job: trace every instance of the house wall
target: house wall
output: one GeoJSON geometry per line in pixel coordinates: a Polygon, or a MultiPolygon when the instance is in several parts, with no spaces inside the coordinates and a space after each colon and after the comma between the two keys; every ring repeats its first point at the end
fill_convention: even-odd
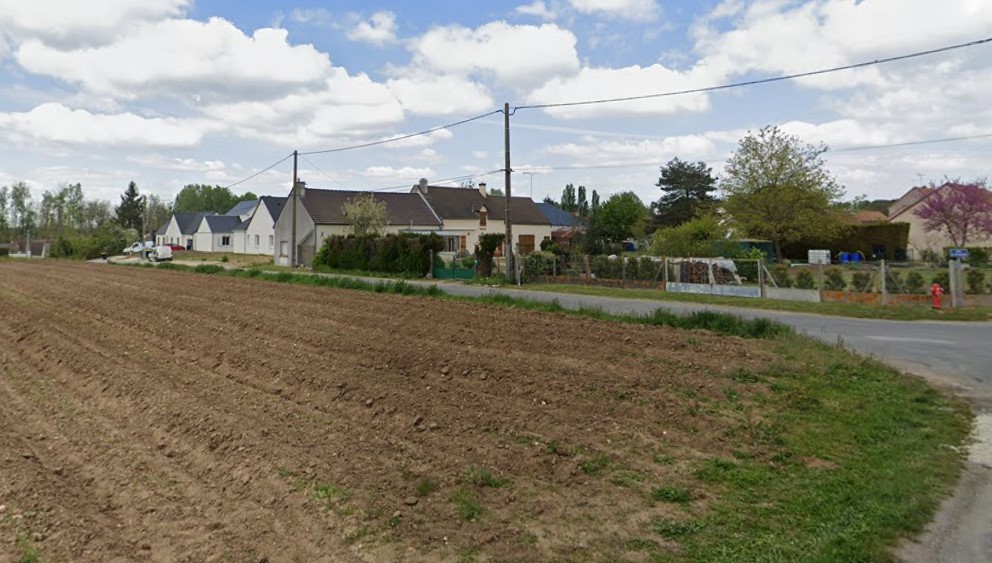
{"type": "Polygon", "coordinates": [[[186,238],[179,229],[178,223],[173,215],[173,217],[171,217],[164,235],[160,235],[156,237],[156,243],[160,245],[163,244],[179,244],[185,246],[187,241],[186,238]]]}
{"type": "MultiPolygon", "coordinates": [[[[293,200],[291,196],[275,225],[274,232],[275,236],[273,252],[274,263],[278,265],[290,266],[292,251],[292,210],[293,200]]],[[[295,203],[297,210],[297,243],[301,242],[309,236],[314,227],[313,222],[303,205],[302,198],[295,203]]]]}
{"type": "Polygon", "coordinates": [[[245,233],[247,236],[245,240],[245,254],[273,255],[275,250],[274,222],[268,209],[264,204],[259,206],[251,220],[245,233]],[[256,245],[256,235],[259,239],[256,245]]]}
{"type": "Polygon", "coordinates": [[[217,252],[233,252],[233,244],[235,236],[234,233],[227,232],[223,233],[212,233],[212,251],[217,252]],[[225,245],[223,240],[226,236],[228,239],[228,244],[225,245]]]}
{"type": "Polygon", "coordinates": [[[201,232],[199,231],[193,234],[193,250],[203,252],[213,252],[213,233],[209,232],[201,232]]]}
{"type": "MultiPolygon", "coordinates": [[[[896,218],[895,222],[902,222],[910,224],[908,240],[908,258],[912,260],[922,260],[924,250],[930,250],[939,254],[943,251],[943,248],[953,246],[953,241],[943,230],[935,232],[926,230],[923,219],[916,216],[911,209],[896,218]]],[[[992,238],[984,237],[970,237],[967,246],[992,246],[992,238]]]]}
{"type": "Polygon", "coordinates": [[[237,254],[246,254],[246,243],[247,235],[245,231],[237,231],[232,234],[232,251],[237,254]]]}
{"type": "MultiPolygon", "coordinates": [[[[466,220],[444,220],[443,230],[454,232],[463,232],[468,235],[466,249],[472,253],[481,235],[492,233],[505,234],[505,220],[494,220],[490,218],[484,230],[480,227],[478,219],[466,220]]],[[[539,250],[541,241],[546,237],[550,238],[552,231],[551,225],[531,225],[514,223],[512,227],[513,232],[514,244],[518,244],[520,240],[520,235],[533,235],[535,242],[535,250],[539,250]]]]}

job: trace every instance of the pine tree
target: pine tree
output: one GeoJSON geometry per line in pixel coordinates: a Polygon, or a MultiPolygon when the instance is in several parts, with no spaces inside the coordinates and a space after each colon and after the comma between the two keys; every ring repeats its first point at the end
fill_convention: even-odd
{"type": "Polygon", "coordinates": [[[142,219],[144,207],[144,199],[139,193],[135,182],[131,181],[127,189],[121,197],[121,204],[115,208],[116,220],[119,225],[125,228],[131,228],[137,230],[140,234],[142,231],[142,219]]]}

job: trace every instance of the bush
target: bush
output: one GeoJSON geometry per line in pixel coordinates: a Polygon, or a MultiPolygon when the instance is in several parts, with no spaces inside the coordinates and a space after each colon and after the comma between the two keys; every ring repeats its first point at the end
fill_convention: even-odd
{"type": "Polygon", "coordinates": [[[984,293],[984,289],[986,275],[985,271],[971,267],[966,274],[966,281],[970,294],[979,294],[984,293]]]}
{"type": "Polygon", "coordinates": [[[923,276],[918,272],[912,271],[907,274],[905,282],[905,289],[907,293],[914,294],[919,294],[924,293],[926,286],[923,276]]]}
{"type": "Polygon", "coordinates": [[[772,280],[774,280],[774,285],[780,288],[787,288],[792,287],[792,280],[789,275],[789,267],[783,264],[778,264],[773,266],[770,272],[772,280]]]}
{"type": "Polygon", "coordinates": [[[872,277],[871,273],[860,271],[852,274],[851,288],[853,291],[862,292],[871,292],[873,288],[871,287],[872,277]]]}
{"type": "Polygon", "coordinates": [[[824,283],[825,289],[835,291],[842,291],[846,289],[847,285],[844,273],[844,269],[836,267],[826,269],[825,274],[825,279],[824,283]]]}
{"type": "Polygon", "coordinates": [[[950,286],[949,281],[949,274],[946,270],[942,270],[935,274],[932,279],[930,283],[936,283],[940,285],[945,291],[948,291],[950,286]]]}
{"type": "Polygon", "coordinates": [[[478,270],[477,275],[484,277],[491,277],[493,272],[494,262],[494,255],[496,251],[503,243],[505,238],[505,234],[493,233],[490,233],[480,236],[475,248],[475,255],[478,260],[478,270]]]}
{"type": "Polygon", "coordinates": [[[903,281],[901,273],[887,268],[886,273],[886,291],[889,293],[909,293],[905,288],[905,284],[903,281]]]}
{"type": "Polygon", "coordinates": [[[600,279],[621,279],[623,275],[621,260],[619,258],[615,259],[611,259],[607,256],[603,255],[593,256],[590,262],[590,267],[591,273],[600,279]]]}
{"type": "Polygon", "coordinates": [[[986,265],[989,263],[990,249],[986,247],[968,247],[969,256],[966,262],[971,265],[976,266],[986,265]]]}
{"type": "Polygon", "coordinates": [[[325,268],[407,274],[419,277],[424,276],[431,268],[431,250],[436,254],[443,249],[443,241],[436,235],[389,234],[384,237],[364,236],[332,236],[327,238],[313,262],[314,268],[325,268]]]}
{"type": "Polygon", "coordinates": [[[735,260],[734,262],[739,276],[741,279],[751,282],[757,282],[758,278],[758,269],[759,265],[757,261],[749,260],[735,260]]]}
{"type": "Polygon", "coordinates": [[[533,252],[523,257],[523,273],[525,281],[531,281],[535,279],[539,276],[545,276],[553,274],[555,255],[549,252],[533,252]]]}
{"type": "Polygon", "coordinates": [[[797,272],[795,283],[795,287],[802,289],[814,289],[816,286],[816,282],[811,271],[807,269],[802,269],[797,272]]]}
{"type": "Polygon", "coordinates": [[[627,268],[627,279],[633,279],[647,281],[651,281],[661,279],[663,275],[661,271],[663,267],[663,263],[647,256],[643,256],[638,259],[632,259],[628,261],[627,268]]]}

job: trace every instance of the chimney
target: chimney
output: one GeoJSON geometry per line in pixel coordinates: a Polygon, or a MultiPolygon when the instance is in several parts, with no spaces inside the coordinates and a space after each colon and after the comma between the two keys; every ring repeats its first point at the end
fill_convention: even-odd
{"type": "Polygon", "coordinates": [[[425,195],[428,193],[428,180],[425,178],[421,178],[417,186],[421,193],[425,195]]]}
{"type": "Polygon", "coordinates": [[[297,180],[296,187],[297,197],[301,199],[305,198],[306,192],[306,181],[297,180]]]}
{"type": "Polygon", "coordinates": [[[487,197],[487,184],[484,182],[480,182],[478,185],[478,189],[481,195],[485,198],[487,197]]]}

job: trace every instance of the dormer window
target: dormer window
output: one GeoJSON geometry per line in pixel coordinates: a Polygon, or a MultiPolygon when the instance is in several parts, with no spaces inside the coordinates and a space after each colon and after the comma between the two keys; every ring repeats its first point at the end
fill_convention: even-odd
{"type": "Polygon", "coordinates": [[[481,205],[477,213],[478,213],[479,217],[479,223],[480,229],[484,229],[487,225],[488,210],[485,205],[481,205]]]}

